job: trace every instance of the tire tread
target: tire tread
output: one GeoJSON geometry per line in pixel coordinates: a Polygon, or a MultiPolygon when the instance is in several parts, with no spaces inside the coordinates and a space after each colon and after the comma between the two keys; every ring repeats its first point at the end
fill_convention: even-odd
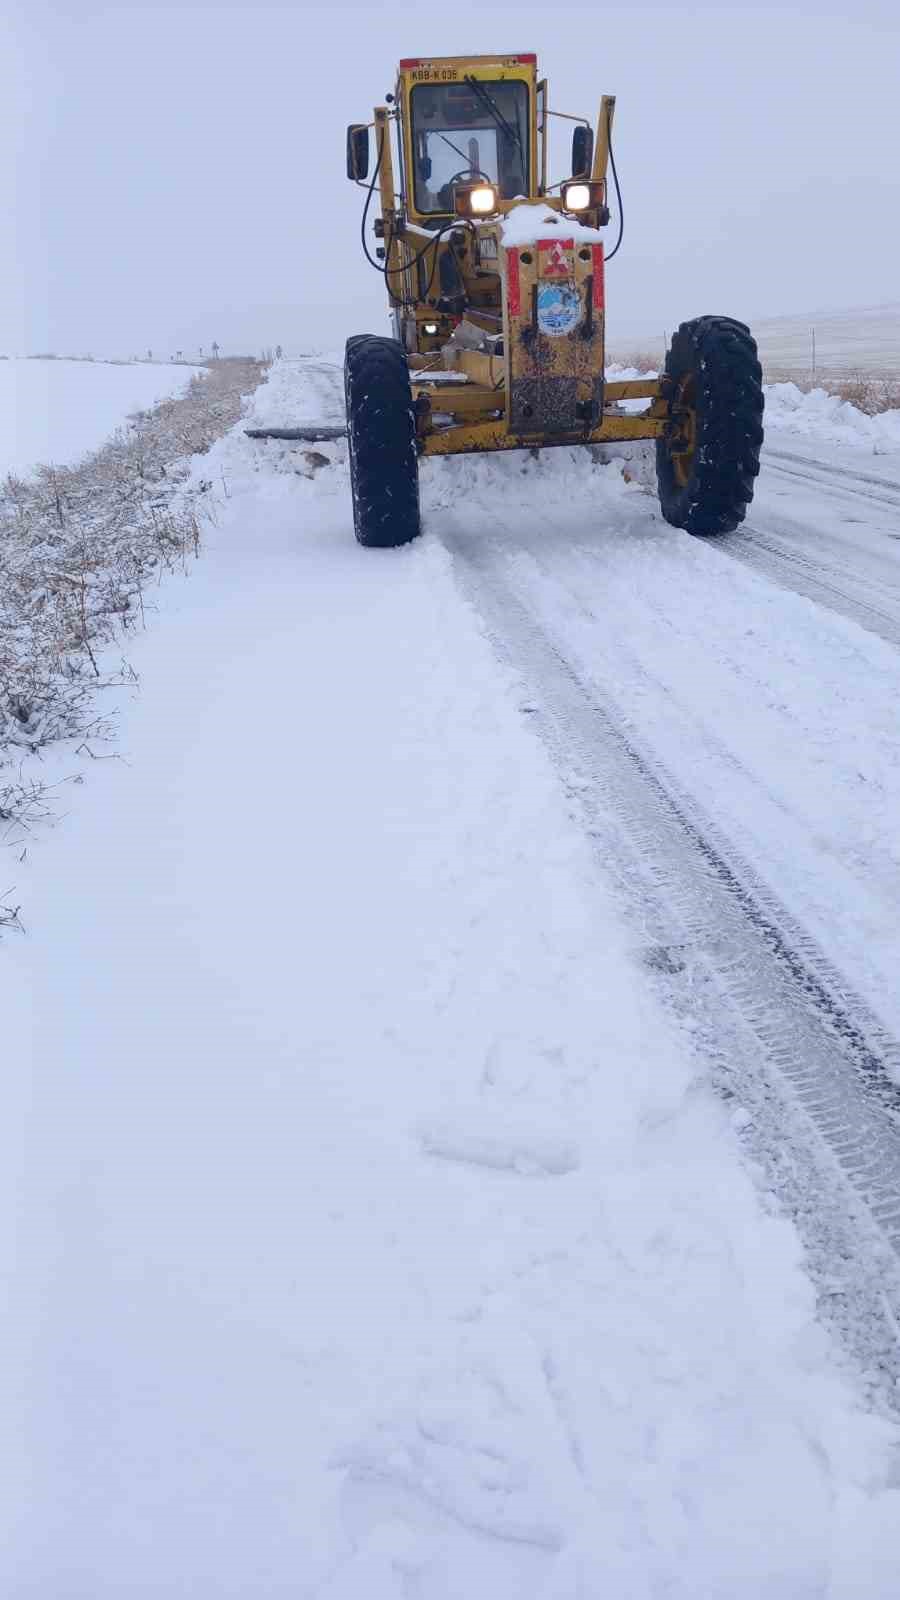
{"type": "Polygon", "coordinates": [[[394,339],[373,335],[357,335],[347,339],[344,373],[354,525],[357,541],[366,547],[389,548],[407,544],[420,533],[420,520],[415,420],[407,359],[401,345],[394,339]]]}
{"type": "Polygon", "coordinates": [[[665,519],[693,534],[714,536],[733,531],[742,523],[753,497],[763,436],[763,409],[762,373],[755,342],[747,326],[733,318],[709,315],[681,324],[674,336],[666,361],[666,374],[678,379],[693,370],[698,381],[698,437],[693,471],[686,486],[676,483],[667,440],[657,440],[657,473],[660,503],[665,519]]]}

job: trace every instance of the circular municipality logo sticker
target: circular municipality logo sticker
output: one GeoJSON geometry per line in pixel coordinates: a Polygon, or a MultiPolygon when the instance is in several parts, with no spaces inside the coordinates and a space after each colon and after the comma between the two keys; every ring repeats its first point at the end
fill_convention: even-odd
{"type": "Polygon", "coordinates": [[[550,336],[560,336],[570,333],[581,320],[582,309],[580,296],[574,288],[567,284],[546,283],[539,285],[537,307],[540,332],[550,336]]]}

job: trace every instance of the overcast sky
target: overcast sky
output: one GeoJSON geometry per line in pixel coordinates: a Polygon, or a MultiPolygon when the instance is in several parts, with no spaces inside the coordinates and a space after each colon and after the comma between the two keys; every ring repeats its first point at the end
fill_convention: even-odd
{"type": "Polygon", "coordinates": [[[226,350],[338,345],[349,331],[385,330],[382,282],[363,261],[358,238],[361,195],[344,177],[344,126],[365,119],[392,86],[400,55],[536,50],[551,86],[551,106],[594,118],[601,92],[617,94],[616,148],[626,207],[625,245],[608,272],[610,335],[668,328],[683,317],[716,310],[745,318],[900,301],[900,3],[819,4],[619,6],[285,6],[238,4],[96,4],[86,0],[1,0],[0,179],[10,201],[0,263],[0,352],[191,353],[215,340],[226,350]]]}

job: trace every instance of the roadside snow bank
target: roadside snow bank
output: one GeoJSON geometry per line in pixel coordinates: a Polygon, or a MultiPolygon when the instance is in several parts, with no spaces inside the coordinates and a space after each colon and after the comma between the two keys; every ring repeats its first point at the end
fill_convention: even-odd
{"type": "MultiPolygon", "coordinates": [[[[164,592],[165,613],[133,652],[143,691],[124,713],[125,763],[97,765],[82,803],[25,871],[33,938],[4,948],[6,1091],[0,1227],[18,1227],[22,1249],[5,1325],[7,1487],[0,1589],[39,1600],[197,1595],[318,1600],[600,1599],[739,1600],[885,1600],[900,1561],[900,1495],[889,1485],[896,1430],[862,1413],[833,1363],[792,1228],[769,1212],[742,1165],[728,1116],[699,1078],[689,1043],[658,1010],[641,962],[529,720],[534,707],[497,661],[436,537],[399,551],[365,552],[353,541],[344,445],[320,451],[333,465],[304,470],[304,450],[246,440],[242,424],[199,461],[196,475],[228,487],[209,557],[164,592]]],[[[270,380],[277,405],[340,409],[340,383],[283,363],[270,380]]],[[[618,477],[595,472],[597,500],[626,495],[618,477]]]]}
{"type": "Polygon", "coordinates": [[[859,448],[868,448],[874,455],[900,451],[900,410],[890,410],[870,417],[848,402],[819,388],[804,394],[793,382],[768,384],[765,389],[766,401],[765,425],[768,430],[778,429],[813,437],[816,442],[827,441],[859,448]]]}
{"type": "MultiPolygon", "coordinates": [[[[890,410],[870,416],[852,404],[819,388],[806,393],[791,381],[764,385],[765,403],[764,425],[766,429],[801,434],[816,444],[833,443],[881,455],[900,451],[900,410],[890,410]]],[[[657,376],[655,370],[642,371],[632,367],[621,367],[613,363],[607,368],[607,378],[622,379],[657,376]]],[[[641,409],[647,402],[628,402],[625,409],[641,409]]]]}
{"type": "Polygon", "coordinates": [[[99,447],[133,412],[150,408],[165,398],[182,394],[199,368],[150,363],[118,364],[82,361],[15,359],[0,362],[0,480],[8,474],[25,475],[40,463],[71,464],[90,451],[99,447]]]}

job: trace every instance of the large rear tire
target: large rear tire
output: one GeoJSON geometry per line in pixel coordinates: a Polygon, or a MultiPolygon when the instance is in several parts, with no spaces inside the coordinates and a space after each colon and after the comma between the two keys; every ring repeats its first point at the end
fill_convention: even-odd
{"type": "Polygon", "coordinates": [[[742,521],[753,496],[763,438],[762,420],[764,405],[761,370],[754,341],[746,325],[726,317],[707,316],[680,324],[665,361],[674,421],[681,419],[677,434],[657,439],[657,478],[660,506],[666,521],[693,534],[715,536],[735,530],[742,521]]]}
{"type": "Polygon", "coordinates": [[[368,547],[390,548],[408,543],[420,533],[420,521],[415,419],[406,354],[396,339],[362,334],[347,340],[344,371],[350,470],[355,533],[359,543],[368,547]]]}

